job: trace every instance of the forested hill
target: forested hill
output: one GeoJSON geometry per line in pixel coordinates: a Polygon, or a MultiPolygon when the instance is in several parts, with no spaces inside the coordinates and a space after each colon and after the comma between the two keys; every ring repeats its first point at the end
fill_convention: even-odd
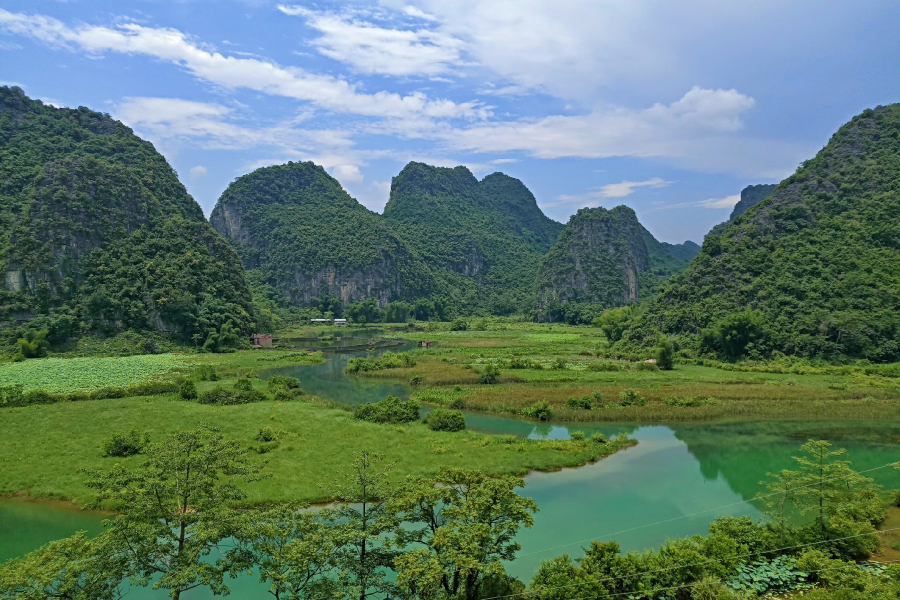
{"type": "Polygon", "coordinates": [[[14,337],[24,327],[49,328],[51,341],[58,344],[87,331],[117,331],[125,329],[150,329],[187,336],[204,335],[230,319],[239,327],[249,327],[252,310],[242,268],[236,254],[207,223],[198,204],[188,194],[164,158],[123,124],[86,108],[59,109],[28,98],[19,88],[0,87],[0,268],[0,325],[14,337]]]}
{"type": "Polygon", "coordinates": [[[393,299],[411,299],[428,296],[435,292],[435,281],[430,269],[393,231],[381,216],[368,210],[345,192],[337,181],[312,162],[290,163],[283,165],[261,168],[234,181],[221,196],[211,215],[212,225],[236,247],[247,269],[257,270],[263,282],[273,286],[295,305],[306,305],[323,296],[337,296],[344,304],[375,297],[382,305],[393,299]]]}
{"type": "Polygon", "coordinates": [[[688,243],[676,246],[661,243],[645,228],[640,224],[634,210],[623,205],[609,210],[602,208],[583,208],[571,217],[556,243],[542,260],[536,283],[536,310],[538,319],[550,321],[565,320],[571,323],[587,323],[607,308],[614,308],[650,297],[656,292],[662,283],[688,266],[690,260],[677,257],[669,248],[685,249],[689,255],[690,248],[684,248],[688,243]]]}
{"type": "Polygon", "coordinates": [[[900,191],[900,104],[865,111],[837,131],[825,148],[779,185],[773,194],[727,225],[721,235],[707,235],[701,254],[653,303],[621,344],[650,343],[660,331],[679,336],[683,346],[729,358],[769,356],[774,351],[809,357],[861,357],[876,361],[900,361],[900,191]]]}
{"type": "Polygon", "coordinates": [[[716,235],[721,235],[725,227],[748,209],[764,200],[774,192],[777,186],[776,184],[759,184],[746,186],[741,192],[740,199],[733,209],[728,221],[718,224],[711,229],[710,233],[716,235]]]}
{"type": "Polygon", "coordinates": [[[409,246],[417,251],[435,270],[453,304],[473,310],[483,310],[501,314],[527,311],[533,303],[533,284],[541,256],[555,241],[562,226],[543,215],[533,196],[520,181],[499,173],[489,175],[479,182],[466,167],[444,168],[411,162],[393,179],[390,199],[384,211],[384,218],[393,225],[409,246]]]}

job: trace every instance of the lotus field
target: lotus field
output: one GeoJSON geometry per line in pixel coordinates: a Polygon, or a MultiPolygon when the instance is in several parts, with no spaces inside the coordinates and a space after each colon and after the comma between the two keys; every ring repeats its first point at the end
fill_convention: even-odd
{"type": "Polygon", "coordinates": [[[125,387],[186,368],[184,357],[170,354],[118,357],[94,358],[74,358],[70,359],[52,358],[0,365],[0,387],[23,384],[25,391],[40,389],[52,393],[88,392],[98,389],[112,387],[125,387]]]}

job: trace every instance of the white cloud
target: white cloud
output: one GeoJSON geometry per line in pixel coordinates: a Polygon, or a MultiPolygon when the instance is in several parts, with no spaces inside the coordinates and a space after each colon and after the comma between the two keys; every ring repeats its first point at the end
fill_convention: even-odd
{"type": "Polygon", "coordinates": [[[493,165],[501,164],[514,163],[518,162],[518,159],[506,158],[500,158],[502,159],[497,159],[489,161],[490,164],[495,164],[493,165]]]}
{"type": "Polygon", "coordinates": [[[318,12],[299,6],[278,5],[279,10],[286,14],[304,17],[309,25],[323,35],[312,42],[323,55],[347,64],[357,72],[398,76],[420,75],[433,76],[446,72],[450,67],[461,62],[462,42],[452,36],[424,29],[411,30],[380,27],[370,22],[356,18],[353,14],[343,13],[318,12]]]}
{"type": "Polygon", "coordinates": [[[204,176],[208,173],[206,167],[197,165],[199,166],[192,167],[189,171],[190,179],[196,179],[204,176]]]}
{"type": "Polygon", "coordinates": [[[695,203],[695,205],[707,208],[715,209],[732,208],[739,202],[741,198],[740,194],[736,194],[728,197],[716,199],[709,199],[695,203]]]}
{"type": "Polygon", "coordinates": [[[593,191],[576,195],[559,195],[554,202],[540,204],[543,209],[561,205],[577,204],[582,206],[599,205],[606,199],[626,197],[634,193],[635,188],[645,187],[658,188],[665,187],[671,184],[671,181],[665,181],[657,176],[649,180],[637,182],[629,181],[604,185],[593,191]]]}
{"type": "Polygon", "coordinates": [[[320,152],[324,149],[349,149],[353,144],[346,132],[295,128],[293,121],[274,126],[251,128],[238,125],[228,120],[232,117],[233,109],[219,104],[197,102],[172,98],[128,97],[117,105],[113,112],[117,118],[148,136],[152,141],[191,144],[210,149],[246,149],[262,146],[276,146],[294,157],[311,152],[320,152]]]}
{"type": "Polygon", "coordinates": [[[345,185],[348,184],[359,184],[363,182],[364,177],[360,170],[356,165],[344,164],[339,164],[332,168],[332,175],[340,182],[345,185]]]}
{"type": "Polygon", "coordinates": [[[124,23],[114,29],[100,26],[69,27],[60,21],[46,16],[15,13],[0,9],[0,28],[12,33],[29,36],[54,46],[81,49],[91,54],[114,52],[146,55],[178,65],[200,79],[229,88],[248,88],[268,94],[303,100],[330,111],[376,117],[404,118],[417,115],[431,118],[486,117],[489,112],[472,102],[458,104],[449,100],[430,100],[421,91],[403,95],[382,91],[372,94],[359,93],[355,85],[334,77],[311,74],[297,67],[286,67],[266,60],[225,56],[193,40],[177,29],[145,27],[134,23],[124,23]]]}

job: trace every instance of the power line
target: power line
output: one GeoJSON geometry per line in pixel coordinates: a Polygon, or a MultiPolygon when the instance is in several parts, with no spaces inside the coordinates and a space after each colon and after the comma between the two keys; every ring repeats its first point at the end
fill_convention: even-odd
{"type": "Polygon", "coordinates": [[[896,465],[900,465],[900,463],[895,462],[858,472],[844,477],[838,477],[825,480],[818,482],[767,494],[757,496],[748,500],[744,500],[669,519],[664,520],[610,533],[557,546],[533,551],[527,553],[519,554],[519,557],[536,554],[568,547],[574,545],[610,537],[621,534],[662,524],[668,523],[735,506],[770,497],[784,494],[788,492],[796,490],[823,484],[824,482],[846,479],[853,476],[877,470],[896,465]]]}

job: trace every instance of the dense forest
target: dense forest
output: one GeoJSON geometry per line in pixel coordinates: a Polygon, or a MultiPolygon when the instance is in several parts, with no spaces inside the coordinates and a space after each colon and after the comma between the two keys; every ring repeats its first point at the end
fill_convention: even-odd
{"type": "Polygon", "coordinates": [[[900,223],[900,104],[865,111],[840,128],[824,149],[779,185],[773,194],[726,225],[721,235],[709,234],[692,265],[669,284],[624,334],[620,349],[647,344],[661,332],[674,336],[689,352],[715,354],[723,358],[769,358],[781,354],[832,359],[861,358],[879,362],[900,360],[898,337],[900,298],[900,223]]]}
{"type": "Polygon", "coordinates": [[[227,323],[248,331],[252,318],[251,300],[238,256],[207,223],[198,204],[190,197],[163,156],[119,121],[85,108],[59,109],[28,98],[18,87],[0,87],[0,261],[4,284],[0,290],[0,325],[12,341],[23,336],[60,345],[84,333],[113,333],[129,329],[155,331],[201,342],[227,323]]]}

